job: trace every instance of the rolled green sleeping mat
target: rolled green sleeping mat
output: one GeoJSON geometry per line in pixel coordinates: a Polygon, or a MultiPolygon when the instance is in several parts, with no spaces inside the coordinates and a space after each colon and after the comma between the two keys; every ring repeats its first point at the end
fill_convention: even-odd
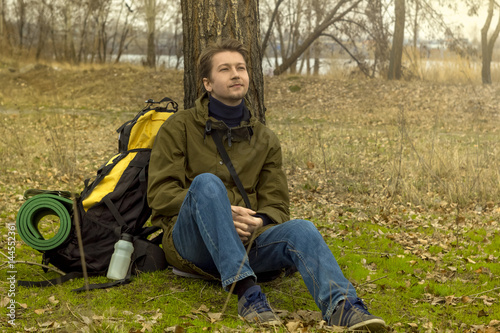
{"type": "Polygon", "coordinates": [[[38,194],[28,199],[21,207],[16,218],[16,222],[17,230],[22,240],[31,247],[41,252],[54,249],[64,243],[70,233],[72,224],[71,220],[73,208],[73,200],[58,195],[50,194],[38,194]],[[49,239],[45,239],[39,231],[38,226],[41,219],[50,215],[54,215],[59,217],[60,224],[59,229],[55,235],[49,239]]]}

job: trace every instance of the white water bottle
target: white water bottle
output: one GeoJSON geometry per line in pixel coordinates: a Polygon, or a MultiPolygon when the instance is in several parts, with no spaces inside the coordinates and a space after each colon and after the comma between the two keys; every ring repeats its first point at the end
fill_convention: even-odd
{"type": "Polygon", "coordinates": [[[120,280],[124,279],[127,274],[131,260],[131,256],[134,250],[132,242],[132,238],[131,234],[123,233],[119,241],[115,243],[114,247],[115,249],[111,259],[107,274],[108,279],[120,280]]]}

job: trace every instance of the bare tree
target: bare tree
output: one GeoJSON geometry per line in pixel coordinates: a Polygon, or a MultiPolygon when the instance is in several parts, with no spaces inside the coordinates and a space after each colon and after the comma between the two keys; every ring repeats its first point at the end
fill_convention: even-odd
{"type": "Polygon", "coordinates": [[[494,0],[489,0],[488,6],[487,17],[484,25],[481,30],[481,39],[482,61],[482,80],[483,84],[492,84],[491,73],[491,64],[494,46],[500,32],[500,10],[498,16],[498,21],[496,27],[489,37],[488,36],[494,14],[495,8],[500,8],[500,5],[494,0]]]}
{"type": "Polygon", "coordinates": [[[405,0],[395,0],[395,18],[396,16],[395,24],[394,33],[389,66],[388,75],[388,79],[400,79],[402,75],[402,59],[404,39],[405,17],[405,0]]]}
{"type": "Polygon", "coordinates": [[[65,26],[64,33],[64,57],[66,61],[72,62],[76,62],[76,55],[74,39],[74,31],[73,10],[74,10],[72,2],[69,1],[65,3],[63,12],[64,14],[64,28],[65,26]]]}
{"type": "Polygon", "coordinates": [[[134,11],[130,5],[125,1],[120,7],[120,11],[116,20],[112,42],[110,50],[110,54],[115,54],[115,63],[118,63],[124,51],[133,39],[134,38],[130,36],[132,29],[130,22],[130,17],[134,18],[134,11]],[[124,22],[121,22],[122,15],[125,15],[124,22]],[[125,14],[122,13],[125,12],[125,14]]]}
{"type": "Polygon", "coordinates": [[[274,24],[279,11],[279,8],[283,0],[276,0],[276,2],[270,18],[266,32],[264,38],[262,42],[262,55],[264,55],[267,47],[268,45],[272,30],[274,24]]]}
{"type": "Polygon", "coordinates": [[[97,61],[103,63],[107,61],[108,45],[110,39],[108,35],[108,25],[110,22],[111,0],[92,0],[88,2],[88,9],[90,12],[91,26],[87,29],[95,34],[89,37],[92,43],[89,51],[90,55],[90,61],[93,62],[97,61]]]}
{"type": "Polygon", "coordinates": [[[234,38],[243,42],[250,52],[248,66],[250,77],[250,84],[248,98],[250,105],[255,112],[257,117],[260,121],[265,122],[265,115],[262,64],[258,0],[239,0],[218,2],[216,6],[212,0],[185,0],[181,2],[183,25],[184,70],[184,108],[193,106],[195,100],[204,89],[198,73],[197,60],[202,49],[209,43],[224,38],[234,38]]]}
{"type": "Polygon", "coordinates": [[[155,35],[156,43],[156,64],[178,69],[181,64],[182,58],[182,19],[181,6],[180,2],[165,2],[157,1],[156,33],[155,35]],[[163,55],[167,55],[167,60],[160,63],[160,60],[163,55]],[[177,60],[172,63],[173,57],[177,60]]]}
{"type": "Polygon", "coordinates": [[[277,76],[285,71],[293,64],[297,61],[297,60],[328,27],[341,20],[348,14],[352,12],[361,2],[363,0],[339,0],[335,5],[325,16],[322,22],[307,36],[303,40],[301,44],[287,59],[283,59],[283,63],[273,71],[277,76]]]}
{"type": "Polygon", "coordinates": [[[182,49],[183,51],[182,42],[182,15],[177,12],[176,13],[174,22],[173,43],[173,50],[175,51],[176,61],[175,69],[178,69],[181,63],[181,60],[183,56],[182,49]]]}
{"type": "MultiPolygon", "coordinates": [[[[279,9],[280,1],[274,1],[274,4],[268,1],[266,2],[268,9],[263,11],[264,13],[271,12],[271,8],[275,7],[269,20],[264,14],[263,19],[271,21],[266,23],[268,27],[262,48],[265,53],[264,45],[271,45],[274,55],[275,64],[271,66],[276,68],[279,67],[279,59],[287,59],[290,54],[298,47],[297,43],[300,38],[300,33],[299,28],[305,23],[302,22],[304,7],[304,2],[301,0],[291,0],[286,3],[288,5],[279,9]],[[274,29],[275,34],[271,33],[274,29]]],[[[291,71],[294,71],[296,62],[291,65],[291,71]]]]}
{"type": "Polygon", "coordinates": [[[5,43],[6,21],[5,23],[5,0],[0,0],[0,47],[2,47],[5,43]]]}
{"type": "Polygon", "coordinates": [[[24,43],[25,34],[25,30],[27,23],[26,13],[27,9],[27,4],[25,0],[16,0],[18,1],[14,2],[15,10],[17,18],[18,37],[18,41],[19,49],[22,50],[24,43]]]}
{"type": "Polygon", "coordinates": [[[390,57],[390,51],[391,49],[389,39],[389,33],[387,25],[384,18],[387,16],[387,9],[382,0],[375,0],[373,1],[369,1],[365,13],[368,19],[368,32],[373,44],[373,53],[374,61],[371,76],[374,77],[376,72],[381,72],[386,73],[390,57]]]}
{"type": "MultiPolygon", "coordinates": [[[[322,50],[322,42],[321,44],[318,38],[313,44],[314,60],[314,65],[313,74],[318,76],[321,62],[320,58],[322,50]]],[[[321,22],[325,13],[325,1],[313,0],[311,5],[312,9],[317,21],[321,22]]]]}
{"type": "Polygon", "coordinates": [[[146,62],[147,66],[152,67],[152,68],[156,67],[156,42],[155,38],[156,28],[156,12],[157,4],[156,0],[144,0],[146,20],[147,26],[147,58],[146,62]]]}
{"type": "Polygon", "coordinates": [[[38,39],[36,47],[35,59],[38,60],[41,58],[45,46],[45,42],[47,39],[49,29],[49,25],[51,20],[50,12],[47,8],[45,1],[41,1],[37,6],[38,12],[37,18],[38,34],[38,39]]]}

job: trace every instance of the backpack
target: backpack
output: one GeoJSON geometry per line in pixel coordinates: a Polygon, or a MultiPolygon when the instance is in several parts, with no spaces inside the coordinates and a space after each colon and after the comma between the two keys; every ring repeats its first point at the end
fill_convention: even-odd
{"type": "MultiPolygon", "coordinates": [[[[144,227],[152,212],[147,203],[147,180],[150,154],[157,132],[166,119],[178,109],[178,104],[169,98],[165,98],[158,102],[146,100],[147,106],[132,119],[123,124],[117,131],[119,135],[118,144],[118,153],[99,168],[94,179],[85,181],[84,188],[76,200],[76,213],[70,209],[72,227],[64,243],[55,248],[42,251],[44,265],[51,264],[68,274],[63,276],[64,280],[56,279],[46,282],[19,281],[19,285],[38,286],[61,282],[82,275],[83,269],[75,223],[76,214],[79,219],[81,242],[83,246],[87,275],[105,275],[116,243],[123,232],[133,235],[134,250],[128,276],[125,280],[101,285],[93,285],[89,289],[106,288],[112,285],[128,283],[131,274],[136,274],[140,271],[147,272],[165,269],[168,265],[163,251],[160,247],[162,233],[150,240],[146,238],[160,229],[156,227],[144,227]]],[[[47,191],[37,191],[30,200],[35,199],[37,194],[43,193],[47,196],[47,191]]],[[[84,291],[83,287],[75,291],[84,291]]],[[[51,191],[50,195],[58,195],[51,191]]],[[[19,212],[24,211],[22,206],[19,212]]],[[[20,219],[18,213],[18,225],[20,219]]]]}

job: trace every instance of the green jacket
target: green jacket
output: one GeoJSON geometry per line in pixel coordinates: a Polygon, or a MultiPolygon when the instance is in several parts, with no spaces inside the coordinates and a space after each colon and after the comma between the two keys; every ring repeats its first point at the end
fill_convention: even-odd
{"type": "MultiPolygon", "coordinates": [[[[221,130],[225,147],[247,193],[253,210],[266,215],[275,223],[282,223],[289,220],[289,198],[287,182],[282,167],[281,145],[275,134],[253,116],[229,132],[226,124],[208,116],[208,95],[206,94],[197,100],[193,108],[178,112],[168,118],[158,132],[152,151],[149,168],[148,189],[148,202],[153,211],[152,224],[164,229],[163,247],[168,263],[186,272],[201,274],[210,277],[182,258],[175,249],[172,238],[172,232],[178,213],[189,188],[195,177],[202,173],[211,173],[219,177],[226,187],[231,205],[245,206],[244,201],[223,162],[211,137],[205,133],[206,122],[210,119],[212,123],[212,130],[221,130]],[[230,132],[231,142],[230,147],[227,138],[230,132]]],[[[272,224],[257,230],[256,237],[272,224]]]]}

